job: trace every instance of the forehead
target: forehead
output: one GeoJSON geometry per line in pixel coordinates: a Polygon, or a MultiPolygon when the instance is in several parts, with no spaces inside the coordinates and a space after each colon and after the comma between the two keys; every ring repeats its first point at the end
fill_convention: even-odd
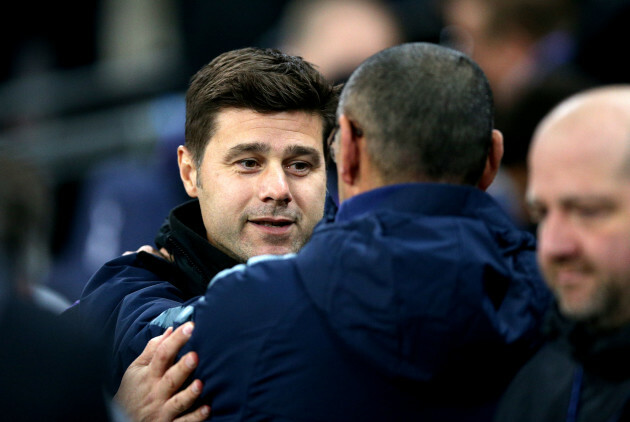
{"type": "Polygon", "coordinates": [[[537,198],[550,196],[592,194],[605,195],[621,188],[630,186],[630,173],[628,169],[629,154],[628,149],[628,132],[619,122],[604,116],[599,119],[585,113],[574,113],[572,117],[567,117],[543,127],[536,135],[529,156],[529,169],[528,196],[537,198]]]}
{"type": "Polygon", "coordinates": [[[323,152],[323,120],[318,114],[301,111],[296,111],[272,113],[261,113],[248,109],[225,109],[218,114],[216,122],[216,130],[208,145],[216,147],[230,147],[235,144],[255,142],[269,144],[271,148],[284,146],[288,143],[294,143],[307,145],[323,152]]]}

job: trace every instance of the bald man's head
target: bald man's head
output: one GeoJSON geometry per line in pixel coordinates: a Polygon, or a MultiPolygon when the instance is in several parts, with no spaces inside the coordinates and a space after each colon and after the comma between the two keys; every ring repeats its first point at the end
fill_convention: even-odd
{"type": "Polygon", "coordinates": [[[565,101],[553,110],[540,124],[535,134],[529,156],[529,175],[527,199],[531,215],[538,223],[538,259],[547,281],[556,296],[560,311],[570,318],[586,322],[600,328],[618,327],[630,322],[630,86],[615,86],[586,91],[565,101]]]}
{"type": "Polygon", "coordinates": [[[622,147],[630,143],[630,85],[613,85],[584,91],[569,98],[557,106],[542,120],[534,134],[532,146],[530,150],[530,161],[539,144],[551,142],[564,143],[569,147],[576,144],[579,139],[581,144],[587,144],[598,150],[606,150],[610,151],[616,146],[622,147]],[[563,138],[550,136],[559,131],[565,134],[563,138]]]}

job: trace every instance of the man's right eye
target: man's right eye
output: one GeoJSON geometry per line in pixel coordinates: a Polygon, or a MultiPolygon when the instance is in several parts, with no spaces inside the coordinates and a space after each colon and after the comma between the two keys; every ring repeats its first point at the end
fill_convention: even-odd
{"type": "Polygon", "coordinates": [[[260,166],[259,165],[259,164],[256,160],[252,159],[245,159],[237,162],[236,164],[248,170],[255,169],[260,166]]]}
{"type": "Polygon", "coordinates": [[[546,215],[546,210],[544,207],[538,206],[530,206],[529,205],[528,210],[529,219],[532,224],[538,224],[542,222],[546,215]]]}

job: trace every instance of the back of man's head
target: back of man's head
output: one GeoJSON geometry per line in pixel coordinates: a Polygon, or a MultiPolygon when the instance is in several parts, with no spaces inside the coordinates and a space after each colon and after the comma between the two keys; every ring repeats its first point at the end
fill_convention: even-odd
{"type": "Polygon", "coordinates": [[[409,43],[383,50],[362,63],[350,78],[343,91],[338,112],[354,120],[362,128],[371,160],[385,182],[392,183],[421,181],[476,185],[482,175],[491,143],[493,126],[493,101],[488,81],[479,67],[465,55],[457,51],[429,43],[409,43]]]}
{"type": "Polygon", "coordinates": [[[324,123],[323,132],[325,136],[334,125],[335,110],[338,102],[339,87],[333,87],[311,64],[296,56],[287,55],[275,49],[265,49],[250,47],[223,53],[202,68],[193,76],[186,98],[186,144],[199,167],[207,143],[216,130],[216,115],[226,108],[249,109],[262,113],[274,113],[286,111],[302,111],[311,112],[320,116],[324,123]]]}

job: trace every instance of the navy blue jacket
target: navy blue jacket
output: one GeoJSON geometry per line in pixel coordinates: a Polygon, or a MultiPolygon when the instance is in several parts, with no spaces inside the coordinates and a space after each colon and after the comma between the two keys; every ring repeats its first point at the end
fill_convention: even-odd
{"type": "Polygon", "coordinates": [[[133,340],[139,330],[165,310],[204,293],[208,283],[219,271],[234,266],[237,262],[212,246],[207,240],[198,201],[193,200],[174,208],[156,238],[156,247],[166,248],[175,261],[171,264],[144,252],[123,256],[108,262],[89,280],[78,302],[63,314],[61,318],[79,322],[83,329],[98,335],[103,344],[110,346],[107,355],[112,360],[110,387],[112,393],[116,391],[124,372],[129,365],[141,352],[146,344],[133,340]],[[130,344],[138,347],[130,350],[130,344]]]}
{"type": "Polygon", "coordinates": [[[197,325],[184,351],[197,350],[201,361],[195,375],[204,382],[203,400],[212,406],[212,420],[339,421],[427,420],[442,421],[490,421],[497,401],[509,381],[539,344],[542,320],[551,298],[536,268],[534,237],[516,229],[490,196],[475,188],[440,184],[411,184],[385,187],[355,197],[341,204],[335,223],[318,225],[309,243],[297,255],[258,257],[215,276],[204,296],[168,310],[149,324],[144,323],[127,347],[134,354],[165,327],[192,319],[197,325]]]}

